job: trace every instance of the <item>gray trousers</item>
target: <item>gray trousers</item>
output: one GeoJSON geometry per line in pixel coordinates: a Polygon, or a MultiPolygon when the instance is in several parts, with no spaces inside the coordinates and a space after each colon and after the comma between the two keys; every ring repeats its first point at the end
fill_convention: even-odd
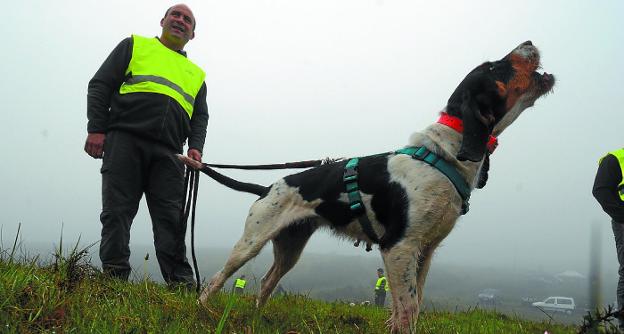
{"type": "Polygon", "coordinates": [[[144,193],[152,222],[153,235],[156,255],[163,277],[167,283],[182,283],[190,286],[194,283],[193,272],[187,260],[185,243],[186,225],[180,222],[180,213],[184,199],[184,166],[175,156],[177,152],[161,144],[146,140],[126,132],[112,131],[107,133],[104,148],[105,152],[101,169],[102,179],[102,211],[100,217],[102,228],[99,254],[104,272],[116,277],[127,280],[131,270],[129,259],[130,227],[137,212],[140,201],[144,193]]]}
{"type": "Polygon", "coordinates": [[[386,294],[385,290],[381,291],[375,291],[375,299],[374,301],[375,305],[383,307],[385,303],[386,294]]]}
{"type": "MultiPolygon", "coordinates": [[[[617,254],[619,265],[619,271],[618,269],[619,278],[616,292],[617,296],[618,309],[624,309],[624,224],[615,222],[612,222],[612,227],[614,235],[617,254]]],[[[621,323],[624,319],[620,319],[621,323]]]]}

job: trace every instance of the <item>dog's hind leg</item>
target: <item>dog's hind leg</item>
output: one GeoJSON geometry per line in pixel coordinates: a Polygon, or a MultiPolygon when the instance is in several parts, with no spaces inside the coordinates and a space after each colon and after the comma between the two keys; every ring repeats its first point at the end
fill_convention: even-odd
{"type": "Polygon", "coordinates": [[[200,298],[200,303],[205,303],[209,296],[220,290],[223,286],[226,280],[245,264],[249,260],[257,255],[271,238],[281,228],[273,215],[269,212],[256,209],[252,207],[250,214],[247,219],[243,235],[235,245],[230,255],[223,268],[212,277],[207,287],[202,292],[200,298]]]}
{"type": "Polygon", "coordinates": [[[261,250],[268,240],[250,245],[244,235],[238,242],[237,242],[224,267],[212,277],[207,287],[204,288],[199,299],[202,304],[206,302],[210,295],[214,294],[222,288],[226,280],[246,263],[250,259],[257,255],[261,250]]]}
{"type": "Polygon", "coordinates": [[[261,281],[261,287],[257,301],[257,306],[262,306],[267,300],[277,284],[281,279],[297,262],[307,242],[317,227],[316,223],[314,219],[304,219],[288,226],[279,233],[273,240],[274,263],[261,281]]]}
{"type": "Polygon", "coordinates": [[[393,303],[392,310],[392,315],[389,321],[392,332],[408,332],[411,325],[416,323],[419,311],[419,302],[417,286],[418,257],[420,252],[418,247],[419,242],[415,240],[409,240],[405,239],[388,250],[382,250],[381,253],[385,265],[391,294],[393,303]]]}

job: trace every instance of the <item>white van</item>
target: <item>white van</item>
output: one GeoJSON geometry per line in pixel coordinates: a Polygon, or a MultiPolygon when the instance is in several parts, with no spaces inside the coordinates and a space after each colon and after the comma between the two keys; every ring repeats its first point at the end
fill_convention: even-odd
{"type": "Polygon", "coordinates": [[[532,305],[541,309],[546,310],[552,311],[563,312],[567,314],[571,314],[575,309],[575,303],[574,299],[570,297],[565,297],[556,296],[552,297],[547,297],[544,301],[531,303],[532,305]]]}

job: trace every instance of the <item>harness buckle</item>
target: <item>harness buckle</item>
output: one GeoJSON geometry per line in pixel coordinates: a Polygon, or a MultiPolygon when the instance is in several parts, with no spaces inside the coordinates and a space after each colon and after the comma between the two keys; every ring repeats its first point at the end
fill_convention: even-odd
{"type": "Polygon", "coordinates": [[[343,177],[343,181],[346,183],[356,181],[358,177],[357,168],[358,167],[346,167],[344,171],[343,177]]]}
{"type": "Polygon", "coordinates": [[[363,202],[360,200],[358,200],[358,201],[350,203],[350,210],[356,215],[364,214],[365,212],[365,208],[363,202]]]}

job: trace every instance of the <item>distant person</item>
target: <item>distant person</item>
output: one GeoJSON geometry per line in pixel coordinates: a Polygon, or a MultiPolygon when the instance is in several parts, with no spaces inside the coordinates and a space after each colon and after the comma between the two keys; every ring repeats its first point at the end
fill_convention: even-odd
{"type": "Polygon", "coordinates": [[[241,275],[240,277],[235,280],[234,285],[234,289],[235,293],[240,294],[242,294],[243,293],[247,283],[245,279],[245,275],[241,275]]]}
{"type": "Polygon", "coordinates": [[[284,295],[287,293],[281,284],[278,284],[274,292],[273,293],[274,296],[284,295]]]}
{"type": "MultiPolygon", "coordinates": [[[[624,162],[624,148],[610,152],[599,160],[599,165],[595,179],[592,192],[594,196],[603,209],[611,218],[619,266],[619,279],[616,292],[617,298],[618,309],[621,313],[624,308],[624,203],[624,182],[623,178],[624,162]]],[[[620,329],[624,329],[624,318],[620,316],[618,319],[620,329]]]]}
{"type": "Polygon", "coordinates": [[[385,276],[384,275],[384,270],[380,267],[377,271],[377,276],[378,278],[375,285],[375,305],[383,307],[385,303],[386,294],[389,289],[389,285],[385,276]]]}
{"type": "Polygon", "coordinates": [[[170,285],[182,284],[188,286],[194,285],[193,271],[187,260],[185,243],[186,225],[180,220],[184,199],[184,166],[175,155],[183,152],[184,143],[188,139],[188,157],[201,162],[208,118],[204,71],[188,59],[183,48],[194,36],[196,21],[191,9],[185,5],[179,4],[169,8],[160,22],[162,29],[160,37],[144,37],[133,35],[121,41],[107,58],[89,82],[87,98],[88,135],[83,149],[92,157],[98,159],[102,158],[102,211],[100,217],[102,227],[99,253],[104,273],[127,281],[131,270],[129,259],[130,228],[144,193],[151,217],[156,255],[163,277],[170,285]]]}

